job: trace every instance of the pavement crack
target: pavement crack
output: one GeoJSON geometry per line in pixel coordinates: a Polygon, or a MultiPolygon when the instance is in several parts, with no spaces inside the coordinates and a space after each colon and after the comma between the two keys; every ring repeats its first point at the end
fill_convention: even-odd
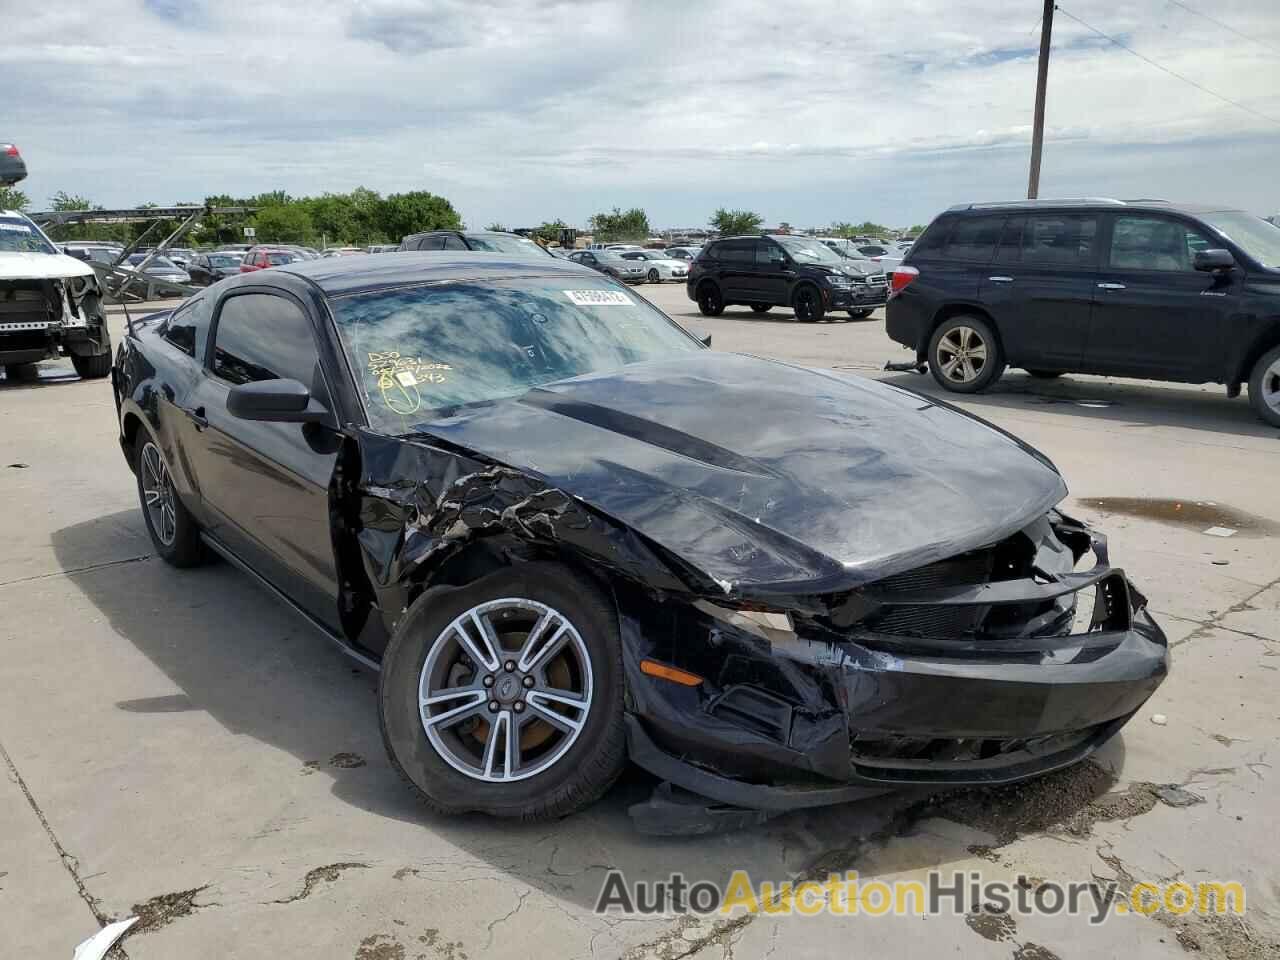
{"type": "Polygon", "coordinates": [[[1251,594],[1221,611],[1216,612],[1210,617],[1200,621],[1193,621],[1200,625],[1186,637],[1179,641],[1170,645],[1171,649],[1204,637],[1214,629],[1221,629],[1270,643],[1276,642],[1274,638],[1267,638],[1250,632],[1222,626],[1222,621],[1231,614],[1244,612],[1253,609],[1251,602],[1259,596],[1280,585],[1280,576],[1258,588],[1251,594]]]}
{"type": "Polygon", "coordinates": [[[274,904],[289,904],[308,898],[319,883],[336,881],[342,872],[351,869],[367,869],[370,865],[359,862],[341,862],[315,868],[309,871],[303,878],[303,886],[300,892],[290,897],[269,901],[274,904]]]}
{"type": "Polygon", "coordinates": [[[486,925],[487,935],[485,950],[488,951],[493,944],[495,928],[501,924],[509,920],[523,908],[527,899],[533,892],[531,889],[519,895],[518,902],[514,908],[506,914],[491,921],[486,925]]]}
{"type": "MultiPolygon", "coordinates": [[[[67,872],[71,876],[80,897],[87,905],[100,927],[106,926],[111,921],[102,910],[99,901],[88,890],[79,873],[79,863],[76,857],[67,852],[53,830],[48,820],[3,744],[0,742],[0,754],[14,781],[22,792],[67,872]]],[[[127,955],[117,943],[115,948],[118,952],[117,956],[127,960],[127,955]]]]}
{"type": "Polygon", "coordinates": [[[79,567],[14,579],[0,582],[0,587],[4,587],[24,583],[69,576],[94,571],[105,568],[145,561],[153,558],[155,554],[150,553],[141,555],[96,563],[79,567]]]}

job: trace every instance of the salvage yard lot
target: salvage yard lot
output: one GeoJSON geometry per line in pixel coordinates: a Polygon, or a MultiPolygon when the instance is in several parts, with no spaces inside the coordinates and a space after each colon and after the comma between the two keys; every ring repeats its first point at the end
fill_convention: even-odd
{"type": "MultiPolygon", "coordinates": [[[[80,382],[65,362],[43,364],[40,383],[0,383],[0,613],[5,648],[0,697],[0,940],[11,957],[65,957],[106,918],[143,917],[122,944],[129,958],[304,956],[365,959],[566,956],[571,957],[817,957],[953,951],[965,957],[1274,956],[1280,936],[1280,893],[1274,883],[1280,630],[1280,435],[1218,389],[1071,377],[1047,384],[1012,370],[991,393],[956,401],[1044,450],[1063,471],[1073,495],[1065,506],[1109,535],[1113,557],[1146,593],[1174,648],[1171,678],[1095,761],[1014,790],[931,797],[908,795],[780,817],[757,829],[708,838],[655,840],[636,834],[625,813],[653,784],[633,775],[590,810],[554,824],[522,825],[430,815],[388,766],[376,724],[375,675],[346,658],[227,563],[181,572],[153,558],[132,479],[118,448],[108,382],[80,382]],[[665,878],[673,870],[722,884],[739,868],[759,882],[856,869],[863,879],[921,877],[928,869],[981,870],[987,879],[1239,880],[1249,893],[1246,918],[1118,917],[1093,928],[1081,917],[1020,917],[994,924],[954,917],[625,918],[592,913],[606,870],[616,866],[631,880],[665,878]],[[1174,807],[1155,790],[1176,783],[1204,802],[1174,807]],[[1229,538],[1205,535],[1214,526],[1236,531],[1229,538]]],[[[910,358],[885,336],[880,312],[868,321],[795,325],[786,309],[759,316],[742,307],[703,319],[678,284],[637,288],[719,349],[847,370],[939,395],[930,378],[880,372],[885,361],[910,358]]]]}

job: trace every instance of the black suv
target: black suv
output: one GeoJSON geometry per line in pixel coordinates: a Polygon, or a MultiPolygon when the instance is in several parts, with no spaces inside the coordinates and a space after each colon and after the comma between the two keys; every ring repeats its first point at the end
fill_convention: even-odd
{"type": "Polygon", "coordinates": [[[1053,377],[1072,372],[1195,383],[1222,382],[1233,397],[1247,381],[1253,407],[1266,422],[1280,427],[1280,228],[1247,213],[1216,206],[1090,199],[958,205],[936,218],[893,274],[885,328],[892,339],[914,350],[943,387],[963,394],[981,391],[996,381],[1008,364],[1024,368],[1035,377],[1053,377]]]}
{"type": "Polygon", "coordinates": [[[697,303],[702,315],[719,316],[729,304],[749,305],[756,313],[765,313],[773,306],[791,306],[798,321],[820,321],[831,310],[844,310],[857,319],[865,317],[886,301],[888,285],[883,273],[865,273],[855,261],[847,260],[816,239],[787,235],[724,238],[707,244],[690,266],[686,287],[688,297],[697,303]]]}
{"type": "Polygon", "coordinates": [[[538,257],[555,256],[535,242],[518,234],[496,231],[472,231],[438,230],[404,237],[399,246],[399,251],[438,251],[442,250],[494,252],[538,257]]]}

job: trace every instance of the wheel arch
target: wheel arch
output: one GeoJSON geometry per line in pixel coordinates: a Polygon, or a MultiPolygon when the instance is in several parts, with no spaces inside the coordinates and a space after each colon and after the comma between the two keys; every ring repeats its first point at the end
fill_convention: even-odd
{"type": "Polygon", "coordinates": [[[965,302],[947,304],[938,309],[922,330],[920,339],[916,346],[917,358],[922,361],[928,360],[929,344],[938,328],[946,321],[958,316],[972,315],[980,318],[991,328],[995,336],[1002,355],[1007,356],[1001,330],[990,312],[979,305],[965,302]]]}
{"type": "Polygon", "coordinates": [[[1236,362],[1231,365],[1226,381],[1229,391],[1233,389],[1238,393],[1240,384],[1248,382],[1254,367],[1261,357],[1270,350],[1280,345],[1280,316],[1275,316],[1268,319],[1262,329],[1238,356],[1236,362]]]}

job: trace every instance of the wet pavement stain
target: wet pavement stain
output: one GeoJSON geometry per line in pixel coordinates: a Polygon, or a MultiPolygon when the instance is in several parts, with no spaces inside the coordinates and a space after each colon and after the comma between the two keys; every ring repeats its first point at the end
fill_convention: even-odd
{"type": "Polygon", "coordinates": [[[1027,942],[1016,949],[1012,956],[1014,960],[1060,960],[1057,954],[1047,948],[1032,942],[1027,942]]]}
{"type": "Polygon", "coordinates": [[[364,758],[358,754],[346,752],[341,752],[336,754],[328,761],[330,766],[343,769],[352,769],[365,766],[366,762],[364,758]]]}
{"type": "Polygon", "coordinates": [[[966,913],[964,917],[965,922],[975,933],[992,942],[999,942],[1011,939],[1016,930],[1016,923],[1009,914],[1001,912],[990,912],[985,911],[966,913]]]}
{"type": "Polygon", "coordinates": [[[404,960],[406,954],[404,945],[387,934],[374,934],[362,940],[355,954],[355,960],[404,960]]]}
{"type": "Polygon", "coordinates": [[[206,885],[192,889],[159,895],[141,903],[132,905],[132,914],[139,918],[138,922],[127,932],[126,936],[138,935],[162,928],[175,920],[187,916],[201,907],[195,903],[197,896],[207,889],[206,885]]]}
{"type": "Polygon", "coordinates": [[[1093,509],[1109,514],[1117,514],[1202,531],[1211,527],[1223,527],[1245,534],[1262,536],[1280,533],[1280,524],[1270,520],[1211,501],[1126,497],[1102,497],[1098,498],[1081,498],[1080,502],[1093,509]]]}

